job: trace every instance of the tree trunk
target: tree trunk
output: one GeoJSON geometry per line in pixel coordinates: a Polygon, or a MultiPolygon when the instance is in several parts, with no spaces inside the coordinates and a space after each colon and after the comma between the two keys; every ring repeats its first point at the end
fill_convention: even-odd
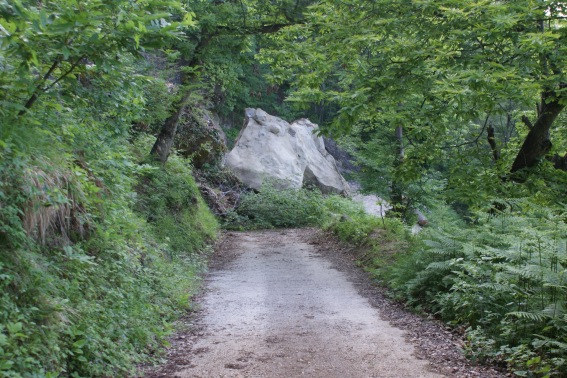
{"type": "Polygon", "coordinates": [[[554,94],[550,93],[543,93],[541,104],[541,111],[526,138],[509,172],[514,173],[522,169],[532,167],[538,164],[545,156],[551,148],[552,144],[550,140],[550,129],[554,121],[566,105],[560,104],[560,98],[554,94]]]}
{"type": "Polygon", "coordinates": [[[157,159],[163,164],[165,164],[168,158],[177,131],[179,120],[184,108],[188,101],[190,94],[188,93],[183,98],[173,114],[166,119],[154,144],[149,155],[157,159]]]}
{"type": "Polygon", "coordinates": [[[500,156],[500,151],[498,150],[495,138],[495,131],[494,126],[490,125],[487,130],[487,139],[492,151],[494,161],[495,161],[499,160],[500,156]]]}
{"type": "MultiPolygon", "coordinates": [[[[407,202],[404,197],[403,192],[403,184],[399,182],[394,178],[392,181],[391,194],[390,200],[393,207],[393,211],[398,213],[404,215],[407,209],[407,202]]],[[[403,126],[398,126],[395,131],[396,141],[397,139],[398,145],[397,158],[394,163],[394,168],[397,169],[403,162],[405,155],[405,150],[403,140],[403,126]]]]}
{"type": "MultiPolygon", "coordinates": [[[[191,94],[190,90],[181,88],[186,91],[180,101],[176,104],[174,113],[166,119],[154,144],[150,152],[150,156],[155,158],[165,165],[167,160],[177,132],[178,124],[181,115],[190,98],[191,94]]],[[[194,69],[200,64],[200,56],[204,48],[207,47],[214,35],[209,35],[200,39],[193,53],[193,57],[188,61],[181,57],[180,67],[190,67],[194,69]]],[[[188,73],[183,72],[180,81],[182,86],[189,84],[195,77],[195,72],[188,73]]]]}
{"type": "Polygon", "coordinates": [[[547,157],[549,158],[547,159],[553,163],[555,168],[560,170],[567,171],[567,153],[563,156],[558,155],[560,154],[555,154],[555,155],[551,157],[547,157]]]}

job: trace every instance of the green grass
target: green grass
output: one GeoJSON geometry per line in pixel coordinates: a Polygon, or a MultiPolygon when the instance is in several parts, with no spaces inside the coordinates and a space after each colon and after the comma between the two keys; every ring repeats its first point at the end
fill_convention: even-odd
{"type": "Polygon", "coordinates": [[[228,229],[255,229],[278,228],[289,228],[313,226],[323,227],[344,215],[358,216],[363,213],[362,207],[350,200],[337,195],[324,196],[317,188],[287,189],[279,189],[269,184],[265,184],[259,192],[251,192],[243,194],[238,207],[228,215],[223,226],[228,229]]]}
{"type": "MultiPolygon", "coordinates": [[[[0,247],[0,377],[118,377],[133,375],[137,364],[157,356],[167,337],[173,330],[173,322],[191,307],[191,297],[200,286],[200,274],[205,269],[208,245],[216,238],[218,223],[203,201],[191,173],[189,162],[174,155],[164,168],[137,164],[135,156],[123,149],[113,151],[99,160],[53,162],[48,158],[37,160],[4,153],[0,168],[0,239],[4,240],[0,247]]],[[[149,151],[148,138],[141,150],[149,151]]]]}

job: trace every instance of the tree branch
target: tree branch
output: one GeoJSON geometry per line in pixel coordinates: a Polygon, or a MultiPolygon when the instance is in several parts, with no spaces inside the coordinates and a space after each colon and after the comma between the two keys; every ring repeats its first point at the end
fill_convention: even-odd
{"type": "Polygon", "coordinates": [[[500,153],[497,147],[495,139],[495,130],[491,123],[487,130],[487,139],[490,146],[493,154],[493,158],[496,162],[500,157],[500,153]]]}
{"type": "Polygon", "coordinates": [[[52,88],[59,82],[70,74],[86,56],[82,55],[72,65],[67,71],[51,84],[43,89],[42,92],[46,92],[50,89],[52,88]]]}
{"type": "Polygon", "coordinates": [[[461,143],[457,145],[452,145],[441,147],[443,149],[457,148],[460,147],[467,145],[474,144],[478,144],[478,140],[479,141],[481,136],[483,135],[487,125],[488,125],[488,121],[491,114],[489,113],[486,118],[484,122],[483,126],[480,132],[474,140],[466,142],[461,143]]]}
{"type": "Polygon", "coordinates": [[[78,65],[85,57],[85,55],[81,55],[71,66],[68,70],[55,80],[48,86],[42,87],[42,84],[46,82],[54,71],[59,66],[62,61],[62,56],[58,56],[41,80],[37,86],[33,93],[24,106],[24,108],[18,113],[18,117],[23,115],[32,107],[39,97],[41,93],[45,93],[70,74],[78,65]]]}
{"type": "Polygon", "coordinates": [[[291,22],[287,23],[268,24],[255,26],[243,27],[235,27],[229,26],[219,27],[212,33],[208,35],[211,37],[215,37],[225,35],[237,34],[241,36],[243,35],[266,34],[270,34],[275,33],[282,29],[286,27],[300,24],[300,22],[291,22]]]}
{"type": "Polygon", "coordinates": [[[43,83],[48,79],[62,61],[62,56],[58,56],[54,61],[51,66],[43,77],[37,86],[33,93],[24,106],[24,108],[18,113],[18,117],[23,115],[31,108],[38,98],[40,92],[44,92],[46,88],[42,88],[43,83]]]}
{"type": "Polygon", "coordinates": [[[289,26],[293,26],[299,24],[296,22],[289,22],[291,23],[279,24],[273,24],[263,25],[258,28],[252,28],[247,32],[253,34],[259,33],[266,34],[268,34],[275,33],[284,28],[289,26]]]}
{"type": "Polygon", "coordinates": [[[524,114],[521,118],[522,121],[528,128],[530,131],[533,127],[533,125],[529,118],[525,115],[524,114]]]}

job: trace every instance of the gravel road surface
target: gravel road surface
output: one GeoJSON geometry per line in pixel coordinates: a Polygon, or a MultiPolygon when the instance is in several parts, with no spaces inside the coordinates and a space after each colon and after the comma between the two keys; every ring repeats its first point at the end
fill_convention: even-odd
{"type": "Polygon", "coordinates": [[[320,231],[313,229],[249,232],[231,232],[225,235],[211,262],[211,272],[206,276],[203,295],[197,299],[201,309],[185,320],[186,330],[174,335],[166,364],[146,370],[144,377],[192,377],[196,378],[229,377],[287,378],[300,377],[329,378],[412,377],[506,377],[491,367],[473,366],[458,351],[463,342],[437,321],[425,319],[409,313],[386,297],[352,261],[357,257],[320,231]]]}

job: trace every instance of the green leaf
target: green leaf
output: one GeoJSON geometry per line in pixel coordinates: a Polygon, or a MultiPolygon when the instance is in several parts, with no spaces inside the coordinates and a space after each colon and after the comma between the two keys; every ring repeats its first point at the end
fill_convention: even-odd
{"type": "Polygon", "coordinates": [[[85,344],[86,346],[87,340],[85,339],[82,339],[78,340],[73,343],[73,347],[76,349],[81,349],[85,344]]]}

